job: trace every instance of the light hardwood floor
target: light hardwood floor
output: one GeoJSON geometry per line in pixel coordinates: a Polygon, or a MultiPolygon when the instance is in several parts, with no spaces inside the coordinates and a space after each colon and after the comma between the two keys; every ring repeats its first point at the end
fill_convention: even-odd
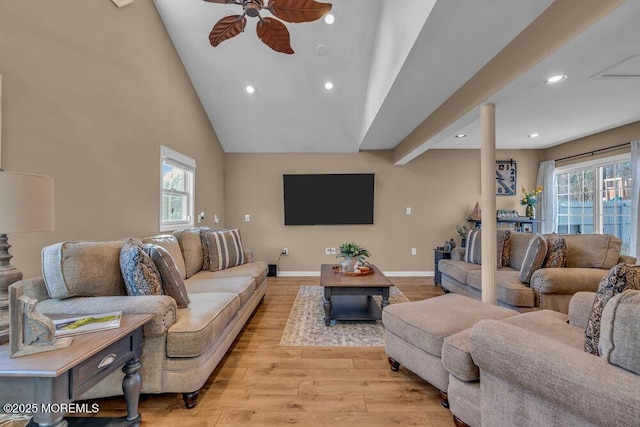
{"type": "MultiPolygon", "coordinates": [[[[196,408],[185,410],[181,394],[151,395],[141,400],[142,426],[250,426],[279,426],[283,425],[371,427],[392,425],[445,427],[454,426],[451,413],[440,404],[437,390],[403,367],[396,373],[390,371],[383,348],[280,347],[279,343],[292,306],[300,286],[319,284],[319,277],[269,277],[265,298],[218,368],[214,371],[201,391],[196,408]]],[[[442,295],[442,290],[434,286],[432,278],[391,278],[392,282],[412,301],[442,295]]],[[[100,406],[99,416],[117,416],[126,413],[122,397],[97,400],[100,406]]]]}

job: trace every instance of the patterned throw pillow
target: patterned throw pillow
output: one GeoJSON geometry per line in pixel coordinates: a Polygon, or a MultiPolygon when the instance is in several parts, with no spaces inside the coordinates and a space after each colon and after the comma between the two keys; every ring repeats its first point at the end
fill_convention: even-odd
{"type": "Polygon", "coordinates": [[[143,247],[144,252],[152,259],[159,272],[161,279],[163,289],[165,294],[173,298],[176,302],[178,308],[184,308],[188,306],[190,302],[184,282],[173,258],[167,250],[160,246],[152,244],[145,244],[143,247]]]}
{"type": "Polygon", "coordinates": [[[206,233],[207,244],[210,260],[210,271],[217,271],[243,264],[246,262],[244,256],[243,248],[240,234],[238,229],[230,230],[211,230],[206,233]]]}
{"type": "Polygon", "coordinates": [[[547,250],[546,240],[541,234],[535,234],[531,239],[527,248],[521,269],[519,273],[519,278],[521,282],[528,284],[530,283],[531,276],[536,270],[541,268],[545,258],[547,250]]]}
{"type": "Polygon", "coordinates": [[[510,234],[511,236],[511,230],[506,229],[508,230],[505,230],[506,234],[503,246],[502,254],[501,259],[501,265],[504,266],[508,266],[509,264],[511,245],[510,234]]]}
{"type": "Polygon", "coordinates": [[[162,284],[160,274],[153,261],[134,240],[128,240],[122,247],[120,254],[120,267],[128,295],[132,296],[145,295],[163,295],[162,284]]]}
{"type": "MultiPolygon", "coordinates": [[[[481,230],[477,229],[473,229],[468,232],[467,239],[467,244],[464,259],[465,262],[476,264],[481,264],[481,230]]],[[[502,256],[504,243],[510,233],[508,230],[497,230],[496,236],[497,242],[497,266],[499,269],[502,265],[502,256]]]]}
{"type": "Polygon", "coordinates": [[[602,313],[607,302],[616,295],[628,289],[640,290],[640,265],[624,264],[618,264],[609,270],[608,274],[602,279],[599,285],[589,318],[585,334],[585,351],[595,355],[599,355],[598,346],[600,335],[602,313]]]}
{"type": "Polygon", "coordinates": [[[200,235],[203,251],[203,270],[210,270],[210,255],[208,245],[208,240],[206,234],[211,230],[207,227],[200,228],[200,235]]]}
{"type": "Polygon", "coordinates": [[[545,235],[547,246],[547,254],[543,264],[543,268],[562,268],[566,266],[567,250],[566,240],[561,236],[555,233],[545,235]]]}

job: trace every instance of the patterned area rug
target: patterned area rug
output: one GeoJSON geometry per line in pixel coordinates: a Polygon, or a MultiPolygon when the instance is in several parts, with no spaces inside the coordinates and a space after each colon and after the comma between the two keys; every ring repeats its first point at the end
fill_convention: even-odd
{"type": "MultiPolygon", "coordinates": [[[[329,327],[325,326],[324,320],[323,297],[323,286],[301,286],[294,303],[280,343],[281,346],[312,346],[335,347],[384,347],[384,328],[381,321],[337,321],[329,327]]],[[[389,300],[391,304],[409,301],[394,285],[390,289],[390,296],[389,300]]],[[[379,306],[381,300],[381,296],[374,296],[379,306]]]]}

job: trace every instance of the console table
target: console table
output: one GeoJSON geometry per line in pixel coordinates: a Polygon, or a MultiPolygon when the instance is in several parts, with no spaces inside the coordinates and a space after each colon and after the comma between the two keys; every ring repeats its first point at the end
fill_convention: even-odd
{"type": "Polygon", "coordinates": [[[64,427],[70,425],[87,425],[88,418],[64,418],[64,409],[81,395],[124,364],[123,390],[127,408],[127,417],[112,419],[104,419],[92,418],[92,425],[139,426],[141,417],[137,410],[141,385],[141,377],[139,373],[141,366],[139,359],[142,352],[142,328],[153,316],[149,314],[123,314],[119,328],[93,332],[74,336],[71,347],[10,359],[9,343],[0,346],[0,401],[4,404],[3,413],[14,404],[10,412],[17,412],[17,408],[25,408],[34,413],[32,420],[29,425],[64,427]]]}

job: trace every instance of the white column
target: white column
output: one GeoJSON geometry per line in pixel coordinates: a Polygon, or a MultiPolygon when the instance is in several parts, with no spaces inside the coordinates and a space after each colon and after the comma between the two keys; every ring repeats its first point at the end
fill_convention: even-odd
{"type": "Polygon", "coordinates": [[[496,203],[495,152],[495,105],[490,103],[482,106],[480,115],[481,123],[481,201],[482,223],[481,255],[482,263],[482,301],[486,303],[497,304],[496,289],[497,252],[496,231],[497,227],[496,218],[496,203]]]}

